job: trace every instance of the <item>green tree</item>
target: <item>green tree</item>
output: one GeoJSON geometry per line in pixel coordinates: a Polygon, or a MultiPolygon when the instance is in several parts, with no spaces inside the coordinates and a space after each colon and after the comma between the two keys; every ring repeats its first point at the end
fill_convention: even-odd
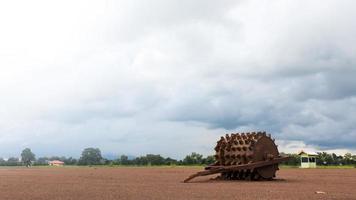
{"type": "Polygon", "coordinates": [[[348,165],[352,164],[352,154],[350,153],[346,153],[343,158],[343,164],[348,165]]]}
{"type": "Polygon", "coordinates": [[[339,163],[339,157],[334,153],[331,154],[332,158],[332,164],[334,165],[338,165],[339,163]]]}
{"type": "Polygon", "coordinates": [[[301,161],[300,159],[301,159],[299,155],[297,154],[287,154],[282,152],[281,154],[280,152],[281,156],[285,156],[290,158],[286,161],[282,162],[282,164],[287,165],[294,166],[296,166],[300,165],[301,161]]]}
{"type": "Polygon", "coordinates": [[[119,159],[118,158],[118,163],[121,165],[126,165],[130,164],[128,157],[128,156],[125,155],[121,155],[119,159]]]}
{"type": "Polygon", "coordinates": [[[7,160],[6,165],[9,166],[17,166],[21,164],[19,161],[19,158],[15,157],[11,157],[7,160]]]}
{"type": "MultiPolygon", "coordinates": [[[[352,164],[355,164],[356,165],[356,155],[352,155],[352,164]]],[[[356,167],[356,166],[355,166],[355,167],[356,167]]]]}
{"type": "Polygon", "coordinates": [[[32,161],[35,161],[35,154],[33,153],[32,152],[30,148],[26,148],[22,151],[21,155],[21,159],[24,164],[28,167],[32,165],[32,161]]]}
{"type": "Polygon", "coordinates": [[[176,165],[178,161],[169,157],[165,158],[164,162],[166,166],[167,165],[176,165]]]}
{"type": "Polygon", "coordinates": [[[211,155],[210,155],[205,158],[203,158],[202,163],[202,164],[209,165],[215,163],[215,157],[211,155]]]}
{"type": "Polygon", "coordinates": [[[67,165],[73,165],[77,164],[78,160],[77,162],[77,159],[70,157],[68,158],[66,158],[62,161],[67,165]]]}
{"type": "Polygon", "coordinates": [[[318,154],[316,160],[318,165],[330,165],[334,164],[334,160],[332,155],[325,152],[318,152],[318,154]]]}
{"type": "Polygon", "coordinates": [[[149,165],[163,165],[164,163],[164,158],[158,154],[158,155],[151,154],[147,154],[146,157],[147,161],[149,165]]]}
{"type": "Polygon", "coordinates": [[[47,157],[39,157],[36,161],[36,163],[34,164],[39,165],[48,165],[49,158],[47,157]]]}
{"type": "Polygon", "coordinates": [[[137,165],[148,165],[148,161],[146,156],[139,156],[141,157],[137,157],[134,159],[132,164],[137,165]]]}
{"type": "Polygon", "coordinates": [[[79,164],[82,165],[96,165],[101,164],[102,159],[101,152],[99,148],[87,148],[85,149],[84,149],[81,156],[79,160],[79,164]]]}
{"type": "Polygon", "coordinates": [[[6,161],[2,158],[0,158],[0,165],[2,166],[6,165],[6,161]]]}
{"type": "Polygon", "coordinates": [[[183,160],[183,164],[188,165],[197,165],[202,164],[202,161],[203,155],[193,152],[194,153],[190,153],[192,154],[186,156],[183,160]]]}
{"type": "Polygon", "coordinates": [[[65,157],[61,156],[63,157],[57,156],[53,156],[49,157],[50,162],[51,161],[56,160],[63,161],[64,163],[65,157]]]}

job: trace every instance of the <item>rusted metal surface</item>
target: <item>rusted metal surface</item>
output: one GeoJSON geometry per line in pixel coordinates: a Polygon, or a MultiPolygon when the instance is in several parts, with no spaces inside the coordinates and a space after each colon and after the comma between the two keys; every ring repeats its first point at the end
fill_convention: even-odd
{"type": "Polygon", "coordinates": [[[199,172],[188,177],[184,182],[186,182],[198,176],[202,176],[220,173],[219,179],[240,180],[261,180],[265,179],[269,180],[276,176],[274,175],[278,169],[278,164],[288,159],[288,157],[281,157],[275,144],[269,133],[268,135],[264,132],[252,132],[250,133],[240,133],[226,134],[226,136],[220,138],[215,148],[216,154],[215,153],[216,162],[212,165],[205,167],[205,171],[199,172]]]}

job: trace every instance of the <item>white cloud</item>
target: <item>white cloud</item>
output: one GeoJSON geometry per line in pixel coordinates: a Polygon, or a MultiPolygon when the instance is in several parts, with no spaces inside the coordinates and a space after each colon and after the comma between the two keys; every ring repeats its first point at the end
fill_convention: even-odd
{"type": "Polygon", "coordinates": [[[32,1],[0,2],[0,105],[0,150],[5,157],[28,145],[41,155],[55,154],[76,155],[86,146],[98,146],[106,152],[136,154],[153,152],[180,158],[191,150],[209,154],[218,136],[233,131],[266,130],[282,141],[302,141],[303,145],[321,150],[336,149],[348,149],[353,151],[356,136],[354,121],[356,91],[354,87],[356,71],[355,41],[356,25],[353,1],[171,1],[155,1],[146,2],[140,1],[32,1]]]}

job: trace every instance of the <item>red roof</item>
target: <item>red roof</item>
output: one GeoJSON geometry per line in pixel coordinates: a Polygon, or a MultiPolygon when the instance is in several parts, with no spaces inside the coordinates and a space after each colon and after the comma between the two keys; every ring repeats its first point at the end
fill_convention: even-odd
{"type": "Polygon", "coordinates": [[[49,161],[49,164],[64,164],[64,162],[57,160],[52,160],[54,161],[49,161]]]}

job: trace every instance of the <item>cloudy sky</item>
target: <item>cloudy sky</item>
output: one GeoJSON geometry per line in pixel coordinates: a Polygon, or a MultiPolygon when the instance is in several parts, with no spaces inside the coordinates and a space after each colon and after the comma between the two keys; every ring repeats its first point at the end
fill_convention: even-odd
{"type": "Polygon", "coordinates": [[[346,151],[356,152],[356,1],[302,0],[240,0],[194,0],[150,0],[74,1],[70,0],[54,1],[24,1],[0,1],[0,157],[18,156],[23,148],[29,147],[39,156],[52,155],[79,156],[84,147],[99,147],[104,154],[119,154],[138,155],[153,153],[179,158],[193,151],[211,155],[216,141],[222,134],[240,131],[266,130],[275,137],[281,151],[294,152],[301,149],[312,150],[330,150],[342,153],[346,151]]]}

